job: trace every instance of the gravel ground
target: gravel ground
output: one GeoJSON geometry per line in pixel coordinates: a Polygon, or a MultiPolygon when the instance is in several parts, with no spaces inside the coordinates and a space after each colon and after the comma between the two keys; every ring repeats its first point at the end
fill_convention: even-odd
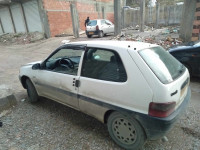
{"type": "MultiPolygon", "coordinates": [[[[76,150],[121,150],[112,140],[109,135],[105,125],[93,118],[80,112],[47,99],[43,98],[37,103],[31,105],[27,100],[27,95],[25,90],[21,86],[18,80],[18,70],[21,65],[33,61],[43,59],[54,49],[60,45],[60,41],[67,38],[54,38],[27,45],[5,46],[0,46],[1,51],[0,56],[0,85],[10,86],[16,96],[18,103],[15,107],[7,111],[2,112],[0,115],[0,119],[3,123],[3,127],[0,128],[0,150],[76,150]]],[[[192,81],[191,85],[193,94],[196,94],[197,98],[195,102],[191,100],[191,103],[179,121],[174,126],[166,136],[166,138],[153,141],[147,141],[143,148],[145,150],[166,150],[170,149],[175,150],[200,150],[200,95],[200,81],[198,78],[197,81],[192,81]]],[[[87,38],[83,35],[79,40],[87,40],[87,38]]],[[[104,39],[109,39],[112,37],[108,36],[104,39]]],[[[98,38],[93,38],[90,40],[98,40],[98,38]]]]}
{"type": "MultiPolygon", "coordinates": [[[[89,150],[121,150],[111,139],[108,134],[106,126],[93,118],[80,112],[47,99],[43,98],[37,103],[31,105],[27,100],[25,92],[18,96],[18,99],[21,99],[16,107],[8,111],[1,119],[4,124],[0,131],[0,150],[63,150],[67,149],[72,150],[82,150],[80,149],[89,150]]],[[[193,150],[200,150],[200,111],[195,109],[193,107],[189,106],[186,112],[167,135],[166,134],[167,139],[163,140],[147,141],[143,149],[146,150],[166,150],[170,149],[193,150]]]]}

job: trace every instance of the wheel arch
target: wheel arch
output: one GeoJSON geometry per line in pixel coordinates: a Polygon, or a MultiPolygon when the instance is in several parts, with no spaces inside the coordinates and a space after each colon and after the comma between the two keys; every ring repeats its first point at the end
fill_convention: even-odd
{"type": "Polygon", "coordinates": [[[135,119],[141,127],[143,129],[145,137],[146,137],[147,140],[149,136],[148,137],[148,132],[146,128],[145,130],[144,124],[143,126],[138,116],[136,115],[138,114],[130,114],[126,112],[122,112],[115,110],[109,110],[105,112],[107,113],[104,114],[104,124],[107,124],[109,116],[113,113],[116,112],[122,113],[123,115],[127,115],[131,116],[131,118],[135,119]]]}
{"type": "Polygon", "coordinates": [[[21,82],[24,89],[28,88],[26,86],[26,80],[29,79],[29,80],[31,79],[27,76],[23,75],[21,78],[21,82]]]}
{"type": "Polygon", "coordinates": [[[104,124],[107,124],[108,119],[110,115],[114,112],[116,111],[114,110],[109,110],[105,112],[104,117],[104,124]]]}

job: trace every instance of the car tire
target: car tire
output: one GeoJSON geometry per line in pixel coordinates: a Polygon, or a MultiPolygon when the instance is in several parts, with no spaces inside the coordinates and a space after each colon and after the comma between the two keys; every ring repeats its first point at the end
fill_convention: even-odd
{"type": "Polygon", "coordinates": [[[136,150],[141,148],[144,144],[146,140],[146,136],[144,131],[140,124],[134,119],[127,115],[124,115],[120,113],[116,112],[114,112],[109,116],[107,124],[108,130],[111,137],[119,146],[128,150],[132,150],[132,149],[136,150]]]}
{"type": "Polygon", "coordinates": [[[39,99],[39,97],[35,88],[33,84],[30,79],[27,79],[26,82],[26,87],[28,96],[28,100],[32,103],[37,102],[39,99]]]}
{"type": "Polygon", "coordinates": [[[98,36],[100,38],[102,38],[104,34],[103,35],[103,31],[99,31],[98,36]]]}
{"type": "Polygon", "coordinates": [[[91,38],[93,36],[91,35],[87,35],[88,38],[91,38]]]}

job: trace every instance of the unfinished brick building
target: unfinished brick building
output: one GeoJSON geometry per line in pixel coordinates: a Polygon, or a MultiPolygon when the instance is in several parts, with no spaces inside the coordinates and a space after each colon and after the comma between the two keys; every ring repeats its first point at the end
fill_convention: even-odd
{"type": "Polygon", "coordinates": [[[193,23],[192,38],[191,40],[194,41],[196,41],[200,39],[200,2],[198,1],[197,0],[196,6],[195,15],[193,23]]]}
{"type": "Polygon", "coordinates": [[[70,9],[70,4],[73,3],[76,8],[79,20],[79,25],[80,29],[85,30],[84,23],[85,19],[89,16],[91,19],[104,18],[108,19],[113,22],[114,21],[113,4],[113,0],[0,0],[0,35],[6,33],[33,32],[35,31],[44,32],[47,37],[55,36],[62,34],[72,34],[73,31],[72,26],[72,21],[70,9]]]}

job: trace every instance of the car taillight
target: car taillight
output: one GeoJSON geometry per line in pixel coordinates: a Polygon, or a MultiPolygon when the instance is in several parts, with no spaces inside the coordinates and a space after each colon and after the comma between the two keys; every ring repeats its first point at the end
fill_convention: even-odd
{"type": "Polygon", "coordinates": [[[149,105],[149,113],[147,113],[151,116],[155,117],[159,117],[161,118],[169,116],[174,110],[176,105],[176,102],[161,103],[157,103],[151,102],[149,105]]]}
{"type": "Polygon", "coordinates": [[[99,30],[99,26],[97,24],[96,29],[97,30],[99,30]]]}

